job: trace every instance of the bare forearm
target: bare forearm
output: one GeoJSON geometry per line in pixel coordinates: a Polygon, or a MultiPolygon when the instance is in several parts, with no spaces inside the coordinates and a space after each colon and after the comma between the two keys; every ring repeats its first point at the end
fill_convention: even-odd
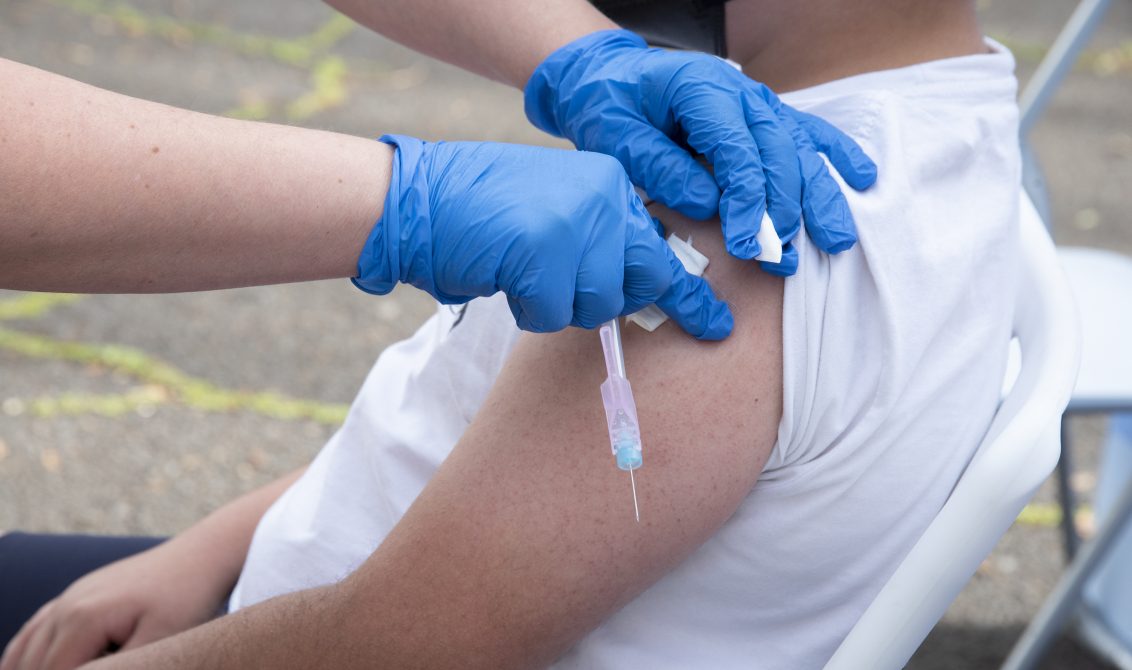
{"type": "Polygon", "coordinates": [[[461,0],[326,0],[329,4],[370,28],[409,47],[490,78],[519,87],[524,86],[536,66],[557,48],[579,37],[598,30],[617,27],[585,0],[551,0],[540,2],[525,0],[485,0],[472,3],[461,0]]]}
{"type": "Polygon", "coordinates": [[[234,585],[244,563],[256,527],[267,510],[305,471],[303,467],[228,503],[176,536],[165,545],[177,552],[198,555],[200,560],[209,562],[212,566],[207,572],[218,576],[215,586],[218,593],[227,594],[234,585]]]}
{"type": "Polygon", "coordinates": [[[352,276],[366,235],[380,216],[388,184],[392,150],[382,143],[333,133],[220,118],[119,95],[0,58],[0,249],[0,288],[88,292],[155,292],[195,290],[352,276]]]}
{"type": "Polygon", "coordinates": [[[134,650],[111,655],[84,666],[84,670],[122,670],[160,668],[167,670],[186,670],[204,668],[215,670],[243,670],[247,668],[338,668],[342,670],[382,667],[411,667],[403,665],[386,665],[375,660],[371,645],[364,639],[350,639],[342,634],[343,612],[338,586],[330,586],[307,590],[278,597],[134,650]]]}

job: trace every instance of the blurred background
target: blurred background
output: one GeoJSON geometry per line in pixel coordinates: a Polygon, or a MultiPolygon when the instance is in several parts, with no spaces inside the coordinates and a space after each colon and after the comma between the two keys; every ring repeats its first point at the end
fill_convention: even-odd
{"type": "MultiPolygon", "coordinates": [[[[165,535],[179,531],[224,502],[309,461],[339,424],[370,366],[385,346],[410,334],[433,310],[430,297],[404,289],[387,299],[372,299],[341,281],[167,296],[68,296],[0,291],[0,529],[165,535]]],[[[520,93],[409,51],[357,26],[314,0],[235,2],[224,0],[0,0],[0,55],[115,91],[205,112],[321,128],[366,136],[397,132],[433,139],[469,139],[556,144],[525,122],[520,93]]],[[[1117,2],[1035,132],[1034,142],[1049,181],[1058,243],[1132,250],[1132,2],[1117,2]]],[[[996,668],[1063,567],[1052,487],[1048,485],[1028,507],[912,661],[911,668],[996,668]]],[[[1024,82],[1074,6],[1066,0],[983,0],[980,4],[987,32],[1014,50],[1024,82]]],[[[1090,532],[1097,446],[1105,423],[1082,418],[1071,425],[1078,444],[1074,485],[1084,505],[1076,522],[1084,534],[1090,532]]],[[[1046,668],[1107,668],[1067,638],[1055,646],[1046,668]]]]}

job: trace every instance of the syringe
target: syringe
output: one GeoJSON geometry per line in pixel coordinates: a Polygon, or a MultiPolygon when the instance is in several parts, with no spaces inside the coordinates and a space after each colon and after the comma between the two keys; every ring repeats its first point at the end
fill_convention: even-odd
{"type": "Polygon", "coordinates": [[[599,330],[608,377],[600,387],[604,405],[612,451],[619,469],[630,471],[635,517],[639,523],[639,511],[633,471],[642,465],[642,449],[636,408],[631,388],[626,376],[619,323],[616,318],[603,324],[599,330]]]}

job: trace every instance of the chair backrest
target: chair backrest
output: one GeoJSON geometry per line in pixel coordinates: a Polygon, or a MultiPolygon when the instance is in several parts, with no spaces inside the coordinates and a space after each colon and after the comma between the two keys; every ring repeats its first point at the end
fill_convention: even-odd
{"type": "Polygon", "coordinates": [[[1054,467],[1060,455],[1060,420],[1074,386],[1080,358],[1080,336],[1077,312],[1051,240],[1029,198],[1022,193],[1020,211],[1021,270],[1014,320],[1014,334],[1021,348],[1021,365],[1011,390],[1005,396],[986,435],[944,506],[825,666],[827,670],[902,668],[1054,467]]]}

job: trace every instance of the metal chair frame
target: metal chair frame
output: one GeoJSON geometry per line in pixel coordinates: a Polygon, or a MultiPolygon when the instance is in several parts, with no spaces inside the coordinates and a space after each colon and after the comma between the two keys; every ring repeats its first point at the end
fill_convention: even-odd
{"type": "MultiPolygon", "coordinates": [[[[1076,614],[1081,613],[1081,598],[1084,587],[1115,545],[1117,539],[1132,526],[1132,482],[1128,483],[1118,501],[1098,533],[1082,546],[1074,524],[1075,501],[1070,482],[1072,467],[1072,452],[1068,418],[1075,414],[1132,412],[1132,397],[1108,398],[1072,398],[1062,421],[1062,454],[1057,469],[1062,532],[1069,566],[1017,643],[1003,666],[1004,670],[1026,670],[1036,667],[1054,640],[1076,614]]],[[[1083,0],[1079,4],[1031,79],[1020,99],[1021,115],[1020,126],[1026,169],[1024,184],[1048,228],[1052,219],[1045,182],[1028,143],[1029,134],[1063,79],[1095,32],[1112,0],[1083,0]]],[[[1132,667],[1132,652],[1097,618],[1085,611],[1079,622],[1082,641],[1094,651],[1125,668],[1132,667]]]]}

